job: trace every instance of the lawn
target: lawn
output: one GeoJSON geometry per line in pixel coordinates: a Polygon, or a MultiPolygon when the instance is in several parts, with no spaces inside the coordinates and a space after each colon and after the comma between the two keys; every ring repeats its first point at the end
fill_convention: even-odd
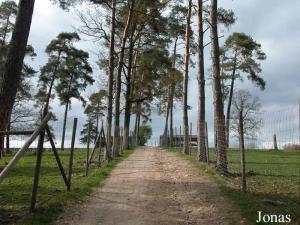
{"type": "MultiPolygon", "coordinates": [[[[100,185],[103,180],[107,177],[112,169],[122,160],[129,156],[133,151],[129,149],[123,156],[103,165],[100,169],[95,165],[91,166],[89,177],[85,177],[85,162],[86,152],[83,150],[76,150],[74,154],[74,161],[71,191],[68,192],[61,176],[52,152],[44,153],[43,158],[37,204],[38,210],[34,213],[28,213],[29,209],[32,189],[34,169],[35,165],[35,155],[29,153],[19,161],[16,167],[11,171],[9,175],[0,186],[0,224],[10,223],[15,220],[18,220],[18,224],[26,225],[39,224],[47,225],[52,223],[62,211],[63,208],[82,200],[84,196],[89,194],[93,187],[100,185]]],[[[66,170],[69,160],[69,151],[59,152],[63,164],[66,170]]],[[[10,160],[11,156],[8,156],[0,160],[0,170],[2,170],[6,163],[10,160]]]]}
{"type": "MultiPolygon", "coordinates": [[[[195,148],[192,153],[192,157],[188,157],[195,165],[208,172],[220,186],[226,195],[233,201],[244,217],[248,219],[249,224],[254,224],[257,217],[257,211],[262,211],[268,214],[289,214],[292,216],[292,220],[296,224],[299,219],[299,214],[300,210],[299,203],[299,183],[300,161],[300,151],[276,151],[254,150],[246,150],[246,167],[248,174],[247,180],[248,188],[248,193],[243,193],[240,189],[240,170],[239,151],[234,149],[228,150],[228,166],[231,177],[225,177],[217,175],[213,168],[216,158],[215,151],[211,148],[210,153],[211,164],[209,168],[203,164],[199,164],[195,158],[196,154],[195,148]]],[[[178,151],[178,149],[168,149],[172,151],[178,151]]]]}

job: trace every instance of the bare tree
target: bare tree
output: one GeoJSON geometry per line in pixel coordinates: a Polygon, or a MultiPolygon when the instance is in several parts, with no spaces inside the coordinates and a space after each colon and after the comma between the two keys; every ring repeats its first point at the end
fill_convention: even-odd
{"type": "Polygon", "coordinates": [[[253,136],[262,123],[257,114],[261,107],[258,97],[252,97],[249,91],[245,90],[238,90],[234,95],[233,101],[232,124],[232,128],[235,133],[239,138],[240,159],[241,165],[242,191],[247,192],[246,172],[245,145],[244,141],[245,135],[249,135],[253,136]]]}

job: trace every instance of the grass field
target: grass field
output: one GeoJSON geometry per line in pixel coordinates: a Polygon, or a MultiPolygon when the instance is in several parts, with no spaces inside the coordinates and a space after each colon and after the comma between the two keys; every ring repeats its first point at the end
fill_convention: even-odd
{"type": "MultiPolygon", "coordinates": [[[[248,189],[248,193],[243,193],[240,189],[240,178],[239,174],[240,170],[239,151],[234,149],[228,150],[228,164],[229,172],[233,175],[229,177],[222,177],[216,174],[213,169],[213,164],[216,159],[215,151],[210,149],[210,157],[212,162],[210,167],[200,163],[195,159],[196,153],[195,148],[192,153],[192,157],[186,157],[202,170],[206,170],[220,186],[226,195],[233,201],[244,217],[248,220],[249,224],[254,224],[257,217],[257,211],[262,211],[268,214],[290,214],[292,217],[293,224],[299,224],[295,221],[299,220],[300,213],[299,188],[300,156],[300,151],[276,151],[250,150],[246,151],[246,168],[247,172],[250,172],[247,178],[248,189]]],[[[172,151],[178,151],[178,149],[168,149],[172,151]]]]}
{"type": "MultiPolygon", "coordinates": [[[[134,151],[128,150],[122,157],[105,164],[99,169],[94,165],[91,169],[89,177],[85,177],[85,151],[81,150],[76,150],[74,156],[74,163],[72,181],[72,190],[67,192],[65,185],[56,164],[55,158],[51,152],[44,153],[43,157],[38,197],[38,211],[32,214],[28,213],[30,203],[32,188],[35,163],[35,155],[29,154],[22,158],[13,170],[0,186],[0,224],[10,223],[13,221],[18,220],[17,224],[28,225],[38,224],[43,225],[51,224],[62,211],[62,208],[81,200],[83,196],[89,194],[92,188],[99,185],[116,165],[116,164],[130,155],[134,151]]],[[[69,157],[69,151],[59,152],[64,167],[67,168],[69,157]]],[[[6,163],[10,161],[11,155],[0,160],[0,170],[2,170],[6,163]]]]}

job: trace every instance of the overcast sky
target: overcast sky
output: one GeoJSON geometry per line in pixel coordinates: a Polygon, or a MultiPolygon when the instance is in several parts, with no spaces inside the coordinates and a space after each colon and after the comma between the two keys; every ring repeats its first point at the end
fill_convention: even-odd
{"type": "MultiPolygon", "coordinates": [[[[253,85],[246,81],[242,84],[237,84],[242,88],[248,89],[252,94],[260,97],[265,112],[277,111],[289,108],[297,108],[298,100],[300,96],[299,88],[300,84],[299,65],[300,67],[300,31],[299,26],[300,16],[299,12],[300,6],[300,0],[290,0],[286,1],[278,0],[220,0],[219,3],[222,7],[229,9],[233,9],[238,18],[237,22],[230,30],[230,32],[243,32],[252,36],[257,42],[262,44],[262,49],[267,55],[267,60],[262,63],[262,74],[267,83],[266,90],[263,92],[253,85]]],[[[62,31],[74,31],[80,24],[74,11],[66,12],[53,5],[49,0],[37,0],[33,20],[29,43],[33,45],[38,55],[34,62],[35,67],[38,68],[46,62],[47,57],[44,51],[46,45],[62,31]]],[[[191,75],[189,93],[189,104],[193,107],[189,114],[190,120],[195,124],[196,120],[197,104],[197,93],[196,70],[192,68],[191,75]]],[[[153,121],[152,125],[154,133],[152,142],[157,141],[159,135],[163,130],[163,118],[158,116],[153,112],[153,121]]],[[[212,105],[211,86],[207,86],[207,115],[209,123],[211,125],[212,111],[212,105]]],[[[95,45],[91,42],[83,42],[79,46],[85,50],[90,52],[92,57],[92,62],[96,60],[95,51],[95,45]]],[[[83,116],[83,109],[80,103],[74,102],[70,116],[83,116]]],[[[182,120],[180,104],[175,111],[175,125],[178,127],[182,120]]],[[[210,66],[209,55],[209,46],[206,50],[206,69],[207,73],[210,66]]],[[[57,111],[63,111],[59,104],[54,103],[57,114],[62,114],[57,111]]],[[[97,69],[94,64],[95,72],[95,76],[103,76],[103,73],[97,69]]],[[[225,32],[225,38],[229,35],[225,32]]]]}

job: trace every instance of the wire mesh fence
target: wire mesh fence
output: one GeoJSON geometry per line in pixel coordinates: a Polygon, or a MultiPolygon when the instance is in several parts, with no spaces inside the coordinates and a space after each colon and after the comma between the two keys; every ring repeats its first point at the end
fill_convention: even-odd
{"type": "MultiPolygon", "coordinates": [[[[241,142],[239,130],[231,130],[229,142],[224,138],[220,141],[215,142],[217,134],[214,131],[216,127],[212,125],[208,127],[208,131],[204,141],[209,150],[209,160],[211,167],[218,164],[218,156],[216,146],[226,151],[227,161],[223,166],[227,168],[230,181],[238,187],[242,188],[243,184],[242,174],[244,165],[245,169],[245,177],[247,189],[250,193],[260,193],[263,198],[272,199],[272,196],[280,196],[285,202],[284,198],[292,200],[287,203],[296,210],[299,191],[300,161],[300,143],[299,139],[300,131],[300,117],[298,105],[278,111],[255,113],[255,119],[260,122],[256,129],[245,131],[244,134],[245,163],[242,162],[241,146],[241,142]]],[[[174,147],[179,151],[182,151],[184,138],[182,132],[182,126],[174,128],[174,136],[172,141],[169,141],[171,137],[162,135],[160,139],[161,146],[174,147]],[[174,144],[170,146],[170,142],[174,144]]],[[[198,145],[197,128],[193,126],[194,133],[190,133],[189,140],[190,154],[198,159],[198,145]]],[[[224,123],[222,128],[226,130],[224,123]]],[[[197,123],[191,123],[190,125],[197,123]]],[[[245,129],[251,129],[246,127],[245,129]]]]}

